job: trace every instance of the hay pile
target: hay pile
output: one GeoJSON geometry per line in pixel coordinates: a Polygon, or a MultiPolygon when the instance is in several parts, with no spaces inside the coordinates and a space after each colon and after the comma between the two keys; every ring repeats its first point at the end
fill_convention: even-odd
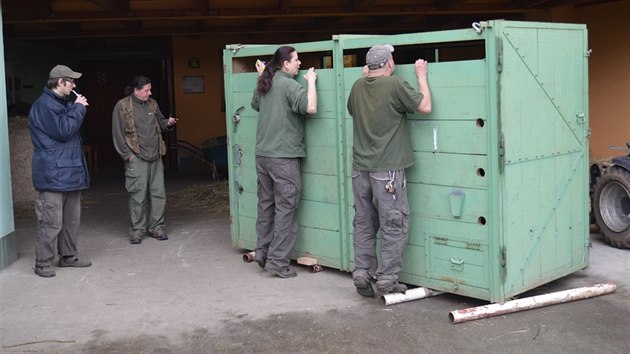
{"type": "Polygon", "coordinates": [[[206,214],[229,215],[229,189],[227,181],[217,181],[204,184],[189,186],[183,189],[168,194],[168,203],[173,205],[179,209],[195,211],[200,211],[206,214]]]}
{"type": "Polygon", "coordinates": [[[612,160],[612,156],[608,156],[610,157],[597,158],[593,159],[592,157],[589,161],[589,166],[593,164],[605,165],[610,164],[612,160]]]}
{"type": "Polygon", "coordinates": [[[11,166],[12,191],[13,197],[13,206],[16,211],[33,209],[37,193],[34,189],[32,184],[31,165],[33,147],[28,129],[28,116],[16,116],[8,118],[10,160],[11,166]]]}

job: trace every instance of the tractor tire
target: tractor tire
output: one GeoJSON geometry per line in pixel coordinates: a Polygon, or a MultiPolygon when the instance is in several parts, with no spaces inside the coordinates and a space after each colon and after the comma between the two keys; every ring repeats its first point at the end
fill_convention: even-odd
{"type": "Polygon", "coordinates": [[[630,172],[620,167],[611,167],[598,179],[594,189],[592,206],[597,225],[605,241],[614,247],[625,249],[630,248],[630,172]]]}

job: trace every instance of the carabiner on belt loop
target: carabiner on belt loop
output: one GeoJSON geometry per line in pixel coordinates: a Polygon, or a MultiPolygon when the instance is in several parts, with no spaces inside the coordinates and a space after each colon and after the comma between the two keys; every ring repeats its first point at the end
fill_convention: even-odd
{"type": "Polygon", "coordinates": [[[396,189],[395,176],[396,172],[394,171],[388,171],[389,179],[385,186],[385,188],[388,192],[393,193],[395,193],[396,189]]]}

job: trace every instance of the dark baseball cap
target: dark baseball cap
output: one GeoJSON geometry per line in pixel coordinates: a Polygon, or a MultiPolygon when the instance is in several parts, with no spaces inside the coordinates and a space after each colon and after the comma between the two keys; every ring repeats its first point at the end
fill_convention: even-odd
{"type": "Polygon", "coordinates": [[[49,78],[68,78],[77,79],[81,77],[82,73],[72,71],[69,67],[62,65],[55,65],[57,66],[53,67],[51,71],[50,70],[49,78]]]}

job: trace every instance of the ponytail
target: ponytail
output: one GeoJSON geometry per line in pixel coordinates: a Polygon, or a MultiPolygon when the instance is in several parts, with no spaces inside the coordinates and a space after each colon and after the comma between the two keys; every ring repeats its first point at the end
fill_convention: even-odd
{"type": "Polygon", "coordinates": [[[280,46],[275,52],[272,58],[265,66],[265,68],[260,76],[259,76],[257,84],[257,91],[260,96],[264,95],[271,90],[272,82],[275,72],[282,69],[285,61],[291,61],[291,54],[296,51],[293,47],[289,46],[280,46]]]}

